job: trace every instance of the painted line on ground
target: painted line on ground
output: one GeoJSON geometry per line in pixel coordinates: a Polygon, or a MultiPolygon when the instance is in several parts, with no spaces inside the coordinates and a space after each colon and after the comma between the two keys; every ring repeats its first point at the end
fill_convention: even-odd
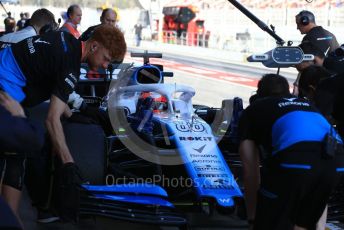
{"type": "MultiPolygon", "coordinates": [[[[229,83],[235,83],[243,86],[256,87],[259,79],[254,79],[247,76],[228,72],[213,70],[191,66],[186,65],[178,62],[160,59],[152,58],[151,63],[159,64],[164,66],[164,68],[169,69],[186,72],[191,74],[202,75],[203,77],[217,79],[222,80],[229,83]]],[[[142,58],[133,58],[128,55],[125,57],[125,61],[133,62],[137,62],[138,63],[142,62],[142,58]]]]}

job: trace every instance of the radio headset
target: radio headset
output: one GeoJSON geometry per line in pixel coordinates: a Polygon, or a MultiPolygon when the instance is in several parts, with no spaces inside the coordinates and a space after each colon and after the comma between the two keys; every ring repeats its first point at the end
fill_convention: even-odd
{"type": "Polygon", "coordinates": [[[309,16],[308,16],[306,11],[302,11],[299,13],[300,19],[300,23],[305,26],[306,26],[310,23],[310,19],[309,16]]]}
{"type": "Polygon", "coordinates": [[[47,24],[42,27],[39,31],[39,34],[42,35],[46,33],[47,33],[58,30],[59,27],[61,22],[61,18],[59,18],[58,21],[58,23],[54,22],[56,21],[47,24]]]}

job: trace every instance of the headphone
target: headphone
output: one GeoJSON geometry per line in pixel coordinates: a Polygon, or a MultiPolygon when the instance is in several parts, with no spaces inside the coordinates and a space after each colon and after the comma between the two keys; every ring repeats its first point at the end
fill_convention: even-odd
{"type": "Polygon", "coordinates": [[[42,35],[50,32],[55,31],[54,26],[51,24],[53,23],[49,23],[45,25],[39,30],[39,35],[42,35]]]}
{"type": "Polygon", "coordinates": [[[307,26],[311,21],[314,21],[314,17],[313,14],[311,12],[303,10],[304,11],[302,11],[298,14],[300,22],[303,26],[307,26]],[[313,16],[313,20],[309,17],[312,17],[313,16]]]}
{"type": "Polygon", "coordinates": [[[61,22],[61,20],[59,17],[58,22],[57,24],[55,21],[45,24],[47,25],[42,26],[42,27],[39,31],[39,35],[41,35],[54,31],[58,30],[59,26],[61,22]]]}
{"type": "Polygon", "coordinates": [[[305,15],[300,17],[300,21],[302,25],[307,26],[308,25],[310,21],[308,17],[308,16],[305,15]]]}

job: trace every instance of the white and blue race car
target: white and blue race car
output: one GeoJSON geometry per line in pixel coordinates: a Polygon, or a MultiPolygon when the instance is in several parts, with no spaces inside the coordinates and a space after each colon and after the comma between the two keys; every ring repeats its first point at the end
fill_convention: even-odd
{"type": "Polygon", "coordinates": [[[221,109],[216,109],[199,106],[194,107],[191,101],[196,92],[189,86],[163,83],[164,76],[173,74],[162,71],[162,67],[149,64],[149,57],[162,55],[146,53],[133,55],[144,57],[144,65],[126,65],[112,81],[81,79],[80,84],[92,85],[103,84],[108,85],[109,89],[103,100],[98,104],[100,109],[107,109],[114,135],[105,137],[103,130],[98,125],[66,123],[64,128],[67,142],[76,162],[87,182],[83,187],[80,205],[80,216],[100,216],[137,222],[185,227],[188,223],[183,213],[186,210],[202,210],[210,214],[215,210],[227,213],[237,209],[238,204],[242,205],[242,193],[230,168],[232,162],[235,170],[240,163],[235,148],[237,142],[235,134],[238,116],[242,108],[242,101],[237,98],[223,104],[228,105],[221,109]]]}

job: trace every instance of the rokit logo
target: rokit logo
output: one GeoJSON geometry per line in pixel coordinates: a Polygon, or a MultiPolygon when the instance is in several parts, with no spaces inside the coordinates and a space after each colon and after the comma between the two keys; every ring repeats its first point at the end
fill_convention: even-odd
{"type": "Polygon", "coordinates": [[[179,137],[179,140],[182,141],[212,141],[212,137],[179,137]]]}

